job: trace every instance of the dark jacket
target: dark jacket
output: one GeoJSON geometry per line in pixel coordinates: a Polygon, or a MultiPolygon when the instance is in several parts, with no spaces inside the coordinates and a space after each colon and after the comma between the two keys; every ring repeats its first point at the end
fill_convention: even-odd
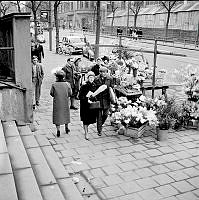
{"type": "Polygon", "coordinates": [[[107,75],[107,77],[103,79],[102,79],[101,75],[99,75],[95,78],[94,83],[95,83],[97,88],[98,88],[102,85],[104,84],[108,86],[108,88],[96,96],[96,97],[100,102],[102,109],[106,109],[110,108],[110,98],[109,87],[113,87],[114,86],[113,83],[113,78],[107,75]]]}
{"type": "Polygon", "coordinates": [[[91,83],[87,81],[86,84],[81,86],[79,94],[80,104],[80,117],[82,122],[83,120],[83,124],[87,125],[92,124],[96,122],[97,110],[90,110],[89,108],[88,97],[86,97],[89,91],[93,92],[97,89],[95,83],[91,83]]]}
{"type": "Polygon", "coordinates": [[[39,44],[38,46],[35,46],[35,50],[33,52],[34,55],[38,57],[38,60],[41,64],[41,57],[45,58],[44,57],[44,55],[43,46],[39,44]]]}
{"type": "Polygon", "coordinates": [[[99,75],[99,71],[100,65],[99,64],[96,64],[91,67],[91,71],[93,71],[96,77],[97,76],[99,75]]]}
{"type": "Polygon", "coordinates": [[[69,82],[71,86],[72,89],[75,88],[75,83],[74,76],[75,78],[74,74],[75,70],[73,65],[70,65],[69,63],[65,63],[67,64],[61,69],[65,72],[65,81],[69,82]]]}
{"type": "MultiPolygon", "coordinates": [[[[39,85],[41,85],[44,75],[44,73],[42,65],[39,63],[37,63],[36,66],[36,77],[39,85]]],[[[32,69],[32,78],[34,73],[33,71],[33,67],[32,69]]]]}

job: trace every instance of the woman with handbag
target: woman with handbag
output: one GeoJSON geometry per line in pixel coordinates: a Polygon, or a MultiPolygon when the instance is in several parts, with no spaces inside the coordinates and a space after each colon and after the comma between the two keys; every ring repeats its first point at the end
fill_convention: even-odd
{"type": "Polygon", "coordinates": [[[94,72],[90,71],[87,74],[87,79],[86,83],[81,86],[79,94],[80,104],[80,116],[82,123],[83,121],[83,126],[85,133],[85,139],[87,140],[89,139],[88,132],[88,126],[96,122],[97,114],[98,112],[97,107],[100,105],[99,102],[93,103],[91,102],[95,100],[94,98],[91,99],[89,98],[92,93],[97,89],[95,84],[94,82],[95,76],[94,72]]]}

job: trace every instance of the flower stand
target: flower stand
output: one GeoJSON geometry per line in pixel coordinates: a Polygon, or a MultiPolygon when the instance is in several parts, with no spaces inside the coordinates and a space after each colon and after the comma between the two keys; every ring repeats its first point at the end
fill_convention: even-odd
{"type": "Polygon", "coordinates": [[[127,136],[135,138],[137,138],[141,137],[144,133],[146,129],[147,123],[143,124],[142,126],[138,128],[131,127],[127,127],[125,132],[124,135],[127,136]]]}

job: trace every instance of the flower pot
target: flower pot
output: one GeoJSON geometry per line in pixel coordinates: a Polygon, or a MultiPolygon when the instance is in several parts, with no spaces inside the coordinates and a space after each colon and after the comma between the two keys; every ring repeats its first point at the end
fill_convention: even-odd
{"type": "Polygon", "coordinates": [[[157,140],[160,141],[167,141],[168,139],[168,130],[163,130],[158,127],[156,128],[157,140]]]}
{"type": "Polygon", "coordinates": [[[139,128],[129,127],[126,128],[126,132],[124,134],[125,136],[134,137],[132,138],[137,138],[141,137],[144,133],[145,132],[147,123],[144,124],[140,127],[139,128]]]}

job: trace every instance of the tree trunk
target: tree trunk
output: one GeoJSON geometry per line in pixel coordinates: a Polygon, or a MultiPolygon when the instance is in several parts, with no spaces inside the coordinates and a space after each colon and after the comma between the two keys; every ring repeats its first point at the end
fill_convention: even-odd
{"type": "Polygon", "coordinates": [[[137,18],[138,15],[136,13],[134,16],[134,30],[136,28],[137,18]]]}
{"type": "Polygon", "coordinates": [[[98,0],[97,3],[97,20],[96,33],[95,48],[95,61],[99,56],[99,46],[96,45],[99,45],[100,35],[100,18],[101,20],[100,11],[100,1],[98,0]]]}
{"type": "Polygon", "coordinates": [[[168,27],[170,18],[170,14],[171,14],[169,10],[168,12],[167,19],[165,29],[165,35],[166,39],[168,35],[168,27]]]}
{"type": "Polygon", "coordinates": [[[56,53],[58,53],[59,45],[59,30],[58,15],[58,10],[57,12],[58,7],[55,2],[54,7],[54,18],[55,22],[56,36],[56,53]]]}
{"type": "Polygon", "coordinates": [[[35,35],[34,34],[35,38],[35,42],[37,39],[37,34],[38,36],[37,29],[37,20],[36,11],[33,12],[34,21],[34,25],[35,35]]]}
{"type": "Polygon", "coordinates": [[[113,26],[114,22],[115,12],[113,12],[113,15],[111,25],[111,34],[113,34],[113,26]]]}
{"type": "Polygon", "coordinates": [[[21,2],[17,1],[18,12],[22,13],[21,12],[20,3],[21,2]]]}

